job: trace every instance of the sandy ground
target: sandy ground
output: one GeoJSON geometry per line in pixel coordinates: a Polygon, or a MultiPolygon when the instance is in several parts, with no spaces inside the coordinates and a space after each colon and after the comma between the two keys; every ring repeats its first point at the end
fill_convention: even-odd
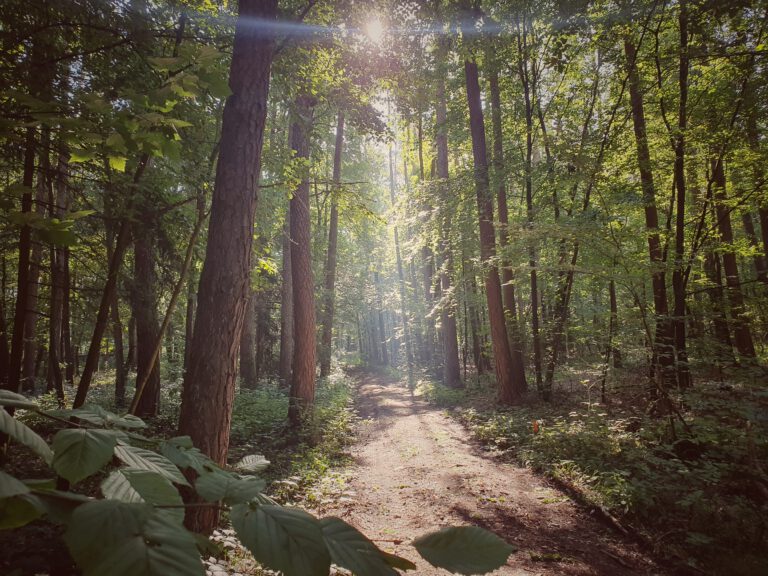
{"type": "Polygon", "coordinates": [[[641,575],[666,573],[632,543],[627,541],[580,509],[564,495],[528,470],[499,462],[473,442],[465,428],[440,410],[412,396],[405,385],[381,375],[358,372],[359,385],[356,407],[363,420],[358,431],[358,440],[351,450],[355,464],[342,473],[341,497],[325,499],[315,512],[324,516],[335,515],[357,527],[383,549],[413,560],[418,566],[417,575],[448,574],[425,563],[408,544],[415,537],[443,526],[474,524],[491,530],[519,548],[506,565],[492,574],[502,575],[641,575]]]}

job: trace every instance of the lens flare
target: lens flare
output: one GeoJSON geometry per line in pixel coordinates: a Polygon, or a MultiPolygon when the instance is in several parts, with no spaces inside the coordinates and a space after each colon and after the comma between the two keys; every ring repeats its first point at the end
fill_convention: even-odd
{"type": "Polygon", "coordinates": [[[373,18],[366,23],[364,29],[366,35],[370,41],[377,44],[381,42],[383,38],[385,33],[385,29],[383,24],[379,18],[373,18]]]}

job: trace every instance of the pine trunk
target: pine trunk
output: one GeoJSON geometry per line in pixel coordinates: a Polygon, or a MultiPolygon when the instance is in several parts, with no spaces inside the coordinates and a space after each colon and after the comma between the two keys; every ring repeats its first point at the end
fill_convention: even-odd
{"type": "MultiPolygon", "coordinates": [[[[291,250],[294,326],[294,351],[290,392],[289,419],[293,426],[297,426],[306,420],[312,413],[315,391],[316,350],[314,284],[311,251],[311,224],[309,191],[310,187],[308,167],[304,167],[301,181],[294,193],[290,203],[291,250]]],[[[308,161],[310,156],[310,136],[312,129],[314,98],[307,96],[299,96],[295,103],[294,118],[291,125],[291,146],[296,159],[308,161]]]]}
{"type": "MultiPolygon", "coordinates": [[[[229,442],[229,433],[237,372],[238,346],[244,319],[252,267],[252,237],[258,185],[274,39],[267,26],[251,26],[251,19],[274,20],[277,10],[276,0],[240,0],[229,80],[231,93],[224,106],[222,133],[208,231],[208,239],[198,293],[198,312],[194,328],[189,369],[185,375],[178,433],[190,436],[195,446],[219,464],[225,464],[229,442]]],[[[209,534],[219,518],[217,508],[201,506],[187,509],[186,525],[195,531],[209,534]]]]}
{"type": "Polygon", "coordinates": [[[486,293],[491,331],[491,340],[494,356],[499,401],[504,404],[518,403],[525,390],[524,382],[519,380],[519,373],[515,373],[513,359],[508,340],[502,301],[501,285],[495,259],[495,233],[493,225],[493,198],[491,193],[488,172],[485,132],[477,65],[474,61],[465,60],[465,72],[466,88],[474,162],[475,182],[480,233],[481,260],[484,268],[486,293]]]}

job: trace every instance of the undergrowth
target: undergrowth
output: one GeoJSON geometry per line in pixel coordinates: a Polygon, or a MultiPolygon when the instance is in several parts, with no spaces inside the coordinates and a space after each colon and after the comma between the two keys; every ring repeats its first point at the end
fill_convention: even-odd
{"type": "Polygon", "coordinates": [[[636,402],[616,400],[609,406],[581,401],[585,398],[560,394],[556,404],[533,401],[518,407],[498,410],[493,401],[495,393],[490,382],[474,380],[463,390],[451,390],[427,381],[420,382],[420,392],[434,404],[449,408],[484,443],[523,465],[564,482],[638,532],[660,553],[692,568],[709,574],[748,575],[768,573],[768,485],[764,471],[768,468],[768,421],[766,407],[768,395],[764,389],[735,384],[702,383],[677,401],[682,407],[680,417],[654,418],[645,414],[636,402]]]}

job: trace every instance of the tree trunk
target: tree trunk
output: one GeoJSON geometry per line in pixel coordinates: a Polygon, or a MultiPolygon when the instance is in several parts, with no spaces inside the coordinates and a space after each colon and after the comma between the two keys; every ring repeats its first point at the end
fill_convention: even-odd
{"type": "MultiPolygon", "coordinates": [[[[534,222],[532,179],[533,129],[533,106],[531,100],[531,85],[529,74],[526,23],[524,18],[521,31],[519,19],[517,23],[518,73],[523,89],[525,108],[526,132],[526,143],[524,165],[525,196],[526,202],[526,215],[528,227],[532,230],[534,222]]],[[[542,375],[542,356],[539,314],[539,301],[536,245],[531,241],[528,247],[530,275],[530,298],[532,339],[534,358],[534,369],[537,390],[545,399],[549,399],[550,391],[543,388],[542,375]]]]}
{"type": "Polygon", "coordinates": [[[256,293],[252,291],[249,297],[245,315],[243,328],[240,341],[240,374],[242,381],[242,387],[250,389],[256,389],[258,380],[256,361],[256,336],[255,332],[256,314],[256,293]]]}
{"type": "Polygon", "coordinates": [[[191,277],[188,283],[188,289],[186,309],[185,320],[185,337],[184,360],[184,371],[185,375],[189,368],[191,353],[191,349],[194,327],[194,320],[196,308],[196,282],[191,277]]]}
{"type": "Polygon", "coordinates": [[[722,284],[722,274],[719,256],[710,248],[705,251],[704,270],[711,286],[706,290],[712,307],[712,317],[713,333],[717,344],[714,356],[715,364],[719,369],[726,364],[733,364],[735,360],[732,341],[724,304],[725,300],[722,284]]]}
{"type": "MultiPolygon", "coordinates": [[[[69,288],[67,281],[69,275],[68,268],[68,256],[66,247],[50,246],[50,270],[51,284],[49,318],[49,390],[54,390],[61,408],[64,404],[64,376],[61,366],[65,357],[64,334],[64,302],[69,288]]],[[[51,217],[62,219],[69,206],[69,193],[67,180],[69,167],[66,145],[61,141],[57,162],[55,195],[51,186],[49,197],[49,208],[51,217]]]]}
{"type": "Polygon", "coordinates": [[[768,265],[765,254],[760,253],[756,231],[754,226],[753,215],[751,212],[744,212],[742,215],[742,223],[746,237],[750,245],[756,252],[753,258],[753,263],[757,280],[764,284],[768,284],[768,265]]]}
{"type": "MultiPolygon", "coordinates": [[[[128,348],[126,358],[126,373],[136,369],[136,321],[134,316],[132,313],[128,322],[128,348]]],[[[191,338],[189,343],[191,346],[191,338]]]]}
{"type": "MultiPolygon", "coordinates": [[[[113,292],[111,306],[111,318],[115,355],[115,403],[117,407],[123,407],[125,404],[125,399],[127,372],[124,361],[123,338],[123,326],[120,318],[119,309],[119,297],[117,289],[113,292]]],[[[109,224],[107,224],[107,262],[111,261],[114,248],[114,233],[109,224]]]]}
{"type": "MultiPolygon", "coordinates": [[[[220,465],[226,464],[231,416],[237,372],[238,346],[243,324],[252,268],[252,240],[271,65],[273,54],[273,36],[268,26],[251,26],[251,19],[274,20],[277,9],[276,0],[240,0],[229,80],[231,92],[224,107],[221,142],[212,202],[207,244],[198,293],[198,312],[194,330],[189,371],[185,374],[178,433],[191,436],[194,445],[220,465]]],[[[215,527],[218,517],[218,508],[201,506],[187,509],[186,525],[194,531],[208,533],[215,527]]]]}
{"type": "Polygon", "coordinates": [[[506,330],[500,281],[497,267],[495,263],[495,234],[493,224],[493,199],[490,188],[486,148],[485,132],[477,65],[474,61],[465,60],[465,70],[466,90],[472,140],[476,191],[480,233],[481,260],[484,268],[486,293],[491,331],[491,343],[493,348],[499,403],[512,404],[519,402],[525,390],[524,382],[519,380],[519,371],[515,370],[506,330]]]}
{"type": "MultiPolygon", "coordinates": [[[[463,385],[461,378],[458,351],[458,342],[456,316],[457,305],[451,285],[453,261],[449,238],[452,217],[450,208],[445,207],[441,210],[440,245],[440,255],[442,260],[440,268],[440,286],[446,300],[441,305],[441,321],[443,348],[443,385],[457,389],[463,385]]],[[[448,191],[449,165],[447,127],[447,111],[444,76],[438,75],[437,81],[435,138],[437,151],[437,175],[441,182],[442,193],[447,197],[448,191]]],[[[444,67],[447,57],[448,39],[442,36],[439,41],[439,65],[444,67]]]]}
{"type": "Polygon", "coordinates": [[[492,116],[493,150],[493,160],[495,177],[497,186],[497,200],[500,226],[499,237],[500,248],[502,253],[501,266],[502,294],[506,320],[508,326],[513,369],[515,373],[512,378],[520,382],[523,390],[527,389],[525,370],[515,299],[514,275],[511,264],[506,255],[506,248],[509,242],[508,213],[505,179],[503,173],[504,168],[502,118],[499,86],[498,79],[498,72],[495,63],[490,65],[489,82],[492,116]]]}
{"type": "Polygon", "coordinates": [[[659,232],[654,180],[651,168],[651,161],[646,131],[642,89],[636,63],[637,54],[635,46],[628,39],[623,42],[628,68],[628,79],[634,132],[645,212],[646,229],[648,230],[648,243],[656,323],[656,331],[654,353],[661,375],[661,380],[657,384],[667,389],[675,384],[674,355],[672,325],[669,319],[663,254],[659,232]]]}
{"type": "MultiPolygon", "coordinates": [[[[314,401],[315,390],[316,350],[316,339],[314,287],[311,253],[311,226],[309,188],[309,170],[307,165],[303,170],[302,178],[290,202],[291,245],[294,325],[294,352],[290,393],[289,420],[293,426],[298,426],[311,415],[314,401]]],[[[310,157],[310,135],[312,130],[314,98],[309,96],[299,96],[295,102],[294,118],[291,125],[291,146],[296,158],[308,162],[310,157]]]]}
{"type": "Polygon", "coordinates": [[[735,345],[738,352],[743,358],[752,359],[756,358],[756,353],[748,318],[746,313],[736,257],[734,250],[734,237],[730,217],[730,209],[727,204],[726,181],[722,158],[714,158],[711,163],[717,224],[722,242],[727,245],[722,254],[722,260],[734,329],[735,345]]]}
{"type": "Polygon", "coordinates": [[[674,319],[673,324],[677,383],[680,388],[689,388],[692,383],[688,362],[686,338],[686,300],[684,279],[686,186],[685,155],[686,151],[687,111],[689,62],[688,53],[688,23],[687,0],[680,0],[679,23],[680,42],[679,47],[679,90],[678,135],[674,138],[675,148],[674,177],[676,192],[675,250],[675,266],[673,274],[674,319]]]}
{"type": "MultiPolygon", "coordinates": [[[[125,217],[122,221],[116,238],[114,251],[108,267],[107,280],[103,290],[85,363],[73,404],[74,409],[81,407],[85,402],[93,376],[97,369],[101,344],[108,322],[108,317],[114,293],[116,289],[120,269],[130,241],[131,224],[129,219],[125,217]]],[[[150,157],[145,153],[140,159],[133,178],[134,186],[138,183],[150,162],[150,157]]]]}
{"type": "MultiPolygon", "coordinates": [[[[25,316],[25,335],[24,352],[22,368],[22,388],[29,393],[34,393],[36,388],[37,364],[40,346],[38,340],[37,330],[39,314],[38,307],[38,300],[42,263],[42,245],[37,241],[33,241],[30,255],[27,303],[27,308],[25,316]]],[[[35,203],[35,211],[40,217],[44,216],[46,201],[49,195],[50,175],[50,159],[48,150],[50,146],[50,129],[45,125],[42,130],[41,141],[41,151],[38,155],[39,164],[37,180],[35,203]]]]}
{"type": "MultiPolygon", "coordinates": [[[[396,257],[396,261],[398,274],[401,305],[401,319],[406,350],[406,360],[408,369],[409,383],[412,383],[413,377],[413,353],[411,343],[407,312],[406,287],[401,254],[398,227],[394,224],[394,237],[396,257]]],[[[395,176],[393,152],[391,145],[389,151],[389,181],[390,199],[393,210],[396,204],[395,191],[395,176]]]]}
{"type": "Polygon", "coordinates": [[[374,282],[376,291],[377,303],[376,307],[378,319],[378,334],[380,350],[380,360],[382,365],[387,366],[389,365],[389,356],[387,342],[386,329],[384,319],[382,294],[381,291],[381,286],[378,272],[374,272],[374,282]]]}
{"type": "Polygon", "coordinates": [[[135,412],[138,417],[151,417],[156,415],[159,409],[160,387],[160,369],[159,362],[153,361],[154,349],[158,339],[159,329],[157,311],[157,279],[154,267],[154,227],[149,225],[134,228],[134,275],[132,293],[133,314],[136,321],[136,346],[137,371],[136,380],[137,384],[147,379],[135,412]]]}
{"type": "Polygon", "coordinates": [[[291,250],[290,209],[287,209],[283,233],[282,246],[283,253],[281,299],[281,324],[279,366],[279,377],[282,387],[290,387],[294,352],[294,333],[293,294],[291,250]]]}
{"type": "Polygon", "coordinates": [[[332,350],[334,314],[335,306],[335,283],[337,263],[338,213],[337,197],[340,193],[341,167],[344,137],[344,112],[339,109],[337,123],[333,170],[333,188],[331,192],[331,201],[327,257],[325,269],[323,322],[320,351],[320,377],[326,377],[330,374],[332,350]]]}
{"type": "MultiPolygon", "coordinates": [[[[29,225],[23,225],[20,231],[18,247],[17,284],[18,289],[16,301],[9,365],[7,388],[14,392],[19,392],[21,387],[21,371],[25,340],[26,318],[26,312],[28,308],[30,275],[31,235],[31,229],[29,225]]],[[[22,182],[25,187],[21,202],[21,214],[32,212],[32,187],[34,183],[36,140],[34,127],[27,127],[26,137],[23,178],[22,182]]]]}

